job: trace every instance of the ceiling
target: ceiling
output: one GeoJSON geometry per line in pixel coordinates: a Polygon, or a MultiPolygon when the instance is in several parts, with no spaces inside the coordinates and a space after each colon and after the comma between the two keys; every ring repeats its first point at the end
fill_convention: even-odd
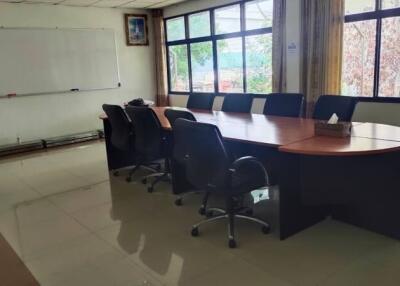
{"type": "Polygon", "coordinates": [[[146,8],[150,9],[155,8],[160,8],[164,7],[181,2],[187,1],[189,0],[0,0],[0,2],[16,3],[35,4],[44,4],[42,3],[53,5],[77,6],[82,7],[90,7],[113,8],[146,8]]]}

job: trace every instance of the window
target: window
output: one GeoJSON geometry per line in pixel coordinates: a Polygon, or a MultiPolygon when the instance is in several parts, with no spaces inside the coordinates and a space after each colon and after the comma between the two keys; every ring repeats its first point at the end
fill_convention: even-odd
{"type": "Polygon", "coordinates": [[[207,11],[206,12],[196,13],[198,14],[193,14],[189,16],[189,22],[190,38],[192,38],[210,36],[211,32],[210,25],[210,13],[211,12],[207,11]]]}
{"type": "Polygon", "coordinates": [[[188,64],[188,60],[187,45],[175,45],[168,48],[169,54],[169,68],[171,79],[171,85],[173,90],[178,91],[189,91],[189,79],[188,64]]]}
{"type": "Polygon", "coordinates": [[[247,2],[245,6],[246,16],[246,30],[258,29],[263,28],[272,27],[273,11],[273,0],[267,0],[269,1],[261,0],[255,1],[247,2]]]}
{"type": "Polygon", "coordinates": [[[185,38],[185,27],[184,18],[182,17],[174,19],[167,21],[167,35],[168,41],[172,41],[181,40],[185,38]]]}
{"type": "Polygon", "coordinates": [[[165,20],[166,27],[169,93],[185,94],[196,93],[219,93],[266,94],[272,92],[272,38],[273,0],[245,0],[227,5],[171,18],[165,20]]]}
{"type": "Polygon", "coordinates": [[[218,68],[219,86],[220,92],[239,93],[243,93],[244,90],[243,85],[243,66],[242,37],[238,38],[233,38],[221,40],[217,41],[218,68]]]}
{"type": "Polygon", "coordinates": [[[400,0],[346,0],[345,8],[346,12],[343,43],[342,84],[342,93],[347,95],[373,97],[381,96],[390,97],[400,97],[400,46],[396,44],[400,41],[400,0]]]}
{"type": "Polygon", "coordinates": [[[209,42],[203,42],[195,43],[191,44],[191,62],[192,72],[193,92],[215,92],[214,85],[213,60],[212,42],[208,41],[209,42]]]}
{"type": "Polygon", "coordinates": [[[238,32],[241,30],[241,25],[240,18],[241,20],[240,11],[240,5],[233,5],[235,6],[230,6],[222,8],[216,9],[215,12],[215,33],[218,34],[222,34],[238,32]]]}
{"type": "Polygon", "coordinates": [[[247,64],[246,68],[247,88],[248,93],[268,93],[272,91],[272,34],[264,34],[260,35],[250,36],[246,37],[246,56],[247,64]]]}

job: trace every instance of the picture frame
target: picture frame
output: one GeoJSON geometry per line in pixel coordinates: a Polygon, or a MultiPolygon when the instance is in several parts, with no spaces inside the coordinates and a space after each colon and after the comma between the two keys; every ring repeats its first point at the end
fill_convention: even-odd
{"type": "Polygon", "coordinates": [[[147,15],[143,14],[125,14],[125,21],[126,41],[128,46],[149,46],[148,31],[147,15]]]}

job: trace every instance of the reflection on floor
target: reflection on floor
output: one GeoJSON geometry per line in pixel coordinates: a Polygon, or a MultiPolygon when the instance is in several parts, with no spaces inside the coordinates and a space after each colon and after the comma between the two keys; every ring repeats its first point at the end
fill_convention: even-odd
{"type": "MultiPolygon", "coordinates": [[[[105,150],[103,143],[94,143],[4,160],[0,161],[0,231],[42,285],[97,285],[130,285],[302,285],[344,286],[351,285],[400,285],[400,242],[344,224],[328,220],[285,241],[279,241],[276,234],[263,235],[258,226],[242,222],[237,226],[239,249],[229,250],[226,244],[226,226],[222,223],[204,226],[199,237],[193,238],[189,235],[190,225],[201,219],[197,212],[201,196],[189,196],[182,207],[176,207],[168,184],[160,184],[155,193],[149,195],[139,179],[129,184],[120,177],[109,177],[106,167],[105,150]]],[[[262,193],[253,195],[258,202],[255,207],[256,215],[273,222],[276,211],[274,201],[277,195],[271,190],[269,197],[262,193]]]]}

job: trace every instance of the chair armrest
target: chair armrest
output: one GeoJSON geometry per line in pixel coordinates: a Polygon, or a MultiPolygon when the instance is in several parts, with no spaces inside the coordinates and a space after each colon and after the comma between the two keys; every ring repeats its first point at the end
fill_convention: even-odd
{"type": "Polygon", "coordinates": [[[231,187],[234,189],[238,189],[238,191],[244,191],[245,189],[254,190],[269,185],[268,175],[264,167],[260,161],[254,157],[248,156],[237,159],[233,162],[230,169],[231,187]]]}

